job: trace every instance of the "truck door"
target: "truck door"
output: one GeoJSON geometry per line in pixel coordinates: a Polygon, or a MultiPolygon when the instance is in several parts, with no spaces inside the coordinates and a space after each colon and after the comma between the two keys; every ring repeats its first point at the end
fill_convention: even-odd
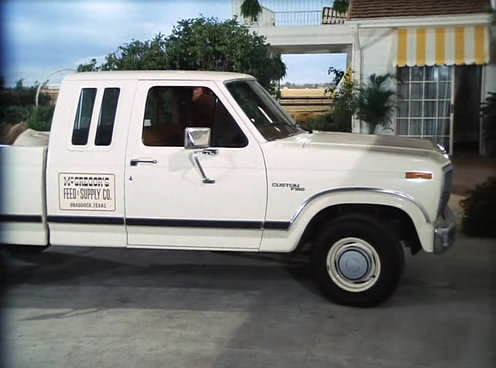
{"type": "Polygon", "coordinates": [[[215,83],[148,81],[138,82],[135,106],[142,106],[134,111],[129,132],[126,162],[126,223],[129,246],[212,249],[257,249],[260,244],[265,213],[267,188],[265,167],[261,149],[246,129],[236,123],[236,111],[223,97],[215,83]],[[205,127],[211,129],[211,140],[209,149],[189,150],[184,148],[184,132],[186,127],[205,127]]]}
{"type": "Polygon", "coordinates": [[[65,81],[60,93],[54,118],[54,126],[51,133],[47,163],[47,218],[50,231],[50,243],[54,245],[114,246],[125,246],[127,237],[124,221],[124,164],[128,123],[131,109],[135,82],[122,80],[112,81],[97,80],[93,81],[65,81]]]}

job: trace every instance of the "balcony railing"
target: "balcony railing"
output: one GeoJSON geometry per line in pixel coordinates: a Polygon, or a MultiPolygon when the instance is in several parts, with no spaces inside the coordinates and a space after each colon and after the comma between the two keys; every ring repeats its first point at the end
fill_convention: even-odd
{"type": "MultiPolygon", "coordinates": [[[[338,13],[332,9],[333,0],[259,0],[262,7],[262,12],[255,22],[248,19],[244,19],[244,23],[253,26],[299,26],[329,24],[343,24],[347,17],[346,13],[338,13]]],[[[239,16],[239,10],[242,0],[233,0],[233,13],[239,16]]]]}

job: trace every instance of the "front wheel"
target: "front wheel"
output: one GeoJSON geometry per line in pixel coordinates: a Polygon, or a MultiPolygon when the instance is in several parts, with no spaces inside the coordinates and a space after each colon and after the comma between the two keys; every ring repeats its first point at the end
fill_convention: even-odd
{"type": "Polygon", "coordinates": [[[372,307],[386,300],[395,290],[401,275],[404,263],[404,254],[401,245],[394,235],[393,231],[389,230],[382,224],[373,218],[365,215],[347,215],[331,221],[327,224],[314,245],[311,258],[313,271],[317,282],[327,296],[333,301],[339,304],[361,307],[372,307]]]}

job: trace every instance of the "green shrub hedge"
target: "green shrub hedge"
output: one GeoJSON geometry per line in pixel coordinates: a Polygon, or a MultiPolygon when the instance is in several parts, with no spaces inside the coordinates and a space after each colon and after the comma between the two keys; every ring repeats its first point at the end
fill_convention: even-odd
{"type": "Polygon", "coordinates": [[[314,130],[326,131],[351,132],[351,124],[343,119],[336,119],[335,113],[331,112],[316,117],[308,122],[306,126],[314,130]]]}
{"type": "Polygon", "coordinates": [[[468,197],[460,202],[461,205],[464,210],[464,215],[462,219],[462,230],[465,234],[470,236],[491,237],[496,237],[496,177],[491,177],[484,182],[476,186],[475,189],[470,192],[468,197]]]}
{"type": "Polygon", "coordinates": [[[53,114],[55,107],[55,105],[47,105],[43,106],[39,106],[38,108],[34,108],[29,115],[27,122],[29,128],[38,131],[49,131],[51,127],[52,120],[53,114]]]}

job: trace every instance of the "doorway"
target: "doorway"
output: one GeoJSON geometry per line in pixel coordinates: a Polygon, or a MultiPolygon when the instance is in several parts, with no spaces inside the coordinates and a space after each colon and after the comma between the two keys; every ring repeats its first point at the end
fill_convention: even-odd
{"type": "Polygon", "coordinates": [[[453,141],[454,149],[453,151],[455,156],[466,155],[479,155],[481,146],[481,120],[480,115],[481,93],[482,67],[478,65],[455,66],[454,118],[453,141]]]}

